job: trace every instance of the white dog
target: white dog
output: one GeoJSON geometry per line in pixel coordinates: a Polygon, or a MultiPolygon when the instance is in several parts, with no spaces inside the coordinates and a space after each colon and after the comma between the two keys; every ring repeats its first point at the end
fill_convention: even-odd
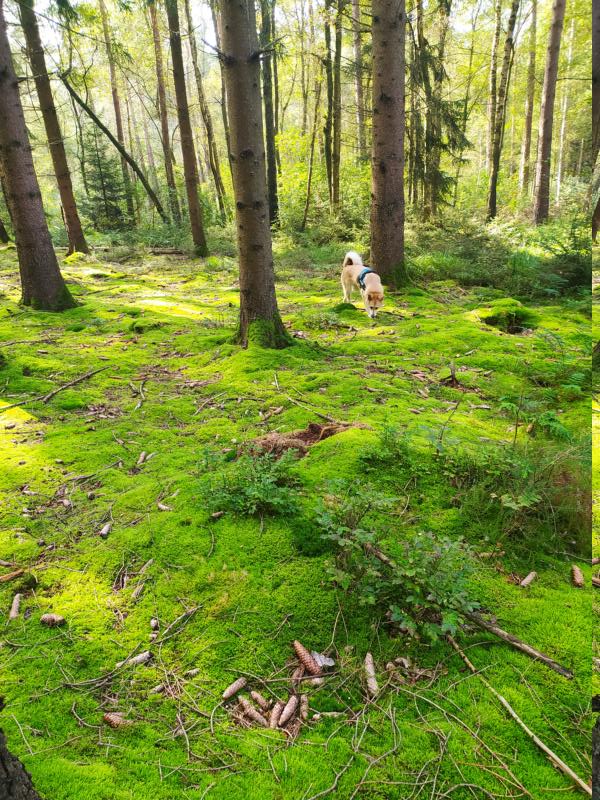
{"type": "Polygon", "coordinates": [[[353,251],[348,251],[344,257],[341,279],[344,302],[351,302],[352,291],[358,288],[363,299],[366,311],[370,318],[374,319],[379,309],[383,304],[384,298],[383,289],[380,278],[374,271],[364,264],[359,254],[353,251]]]}

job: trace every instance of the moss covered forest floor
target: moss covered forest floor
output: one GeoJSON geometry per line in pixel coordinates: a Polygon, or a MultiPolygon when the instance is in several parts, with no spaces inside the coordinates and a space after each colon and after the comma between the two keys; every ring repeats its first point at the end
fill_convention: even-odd
{"type": "Polygon", "coordinates": [[[589,777],[591,600],[587,518],[591,362],[589,320],[576,302],[530,303],[517,333],[507,333],[483,320],[499,293],[443,282],[388,295],[383,313],[372,323],[360,309],[340,305],[339,268],[345,244],[303,250],[282,239],[276,245],[279,301],[283,317],[297,343],[284,351],[243,350],[231,343],[237,304],[236,263],[230,252],[199,262],[188,258],[113,251],[63,264],[79,307],[58,315],[19,308],[15,250],[0,251],[1,404],[0,409],[0,576],[22,568],[23,574],[0,584],[0,607],[5,621],[15,592],[24,594],[19,619],[0,623],[0,684],[5,706],[0,718],[12,750],[23,760],[47,800],[134,800],[366,798],[568,798],[577,792],[527,738],[445,642],[411,642],[385,624],[380,612],[332,585],[328,571],[333,555],[314,524],[313,509],[333,478],[398,497],[387,539],[389,547],[411,529],[467,540],[474,552],[473,593],[500,625],[575,671],[571,682],[481,632],[469,629],[459,638],[476,666],[543,740],[587,781],[589,777]],[[218,456],[270,431],[290,432],[322,417],[362,424],[317,443],[292,466],[301,513],[245,516],[220,505],[220,475],[229,468],[218,456]],[[219,703],[222,690],[241,673],[266,695],[285,691],[294,638],[336,660],[326,684],[308,689],[312,718],[292,742],[280,731],[238,727],[219,703]],[[404,655],[425,672],[419,681],[387,683],[384,664],[404,655]],[[373,704],[366,701],[361,666],[367,650],[373,653],[383,691],[373,704]],[[115,670],[117,662],[150,648],[152,661],[115,670]],[[119,712],[133,724],[114,729],[103,722],[105,712],[119,712]],[[45,628],[39,618],[49,611],[66,617],[65,627],[45,628]],[[36,399],[100,367],[101,371],[44,401],[36,399]],[[572,587],[571,563],[584,569],[586,589],[572,587]],[[531,569],[539,576],[526,590],[517,584],[531,569]],[[160,620],[160,636],[150,644],[150,618],[160,620]],[[166,681],[173,691],[153,694],[149,690],[166,681]]]}

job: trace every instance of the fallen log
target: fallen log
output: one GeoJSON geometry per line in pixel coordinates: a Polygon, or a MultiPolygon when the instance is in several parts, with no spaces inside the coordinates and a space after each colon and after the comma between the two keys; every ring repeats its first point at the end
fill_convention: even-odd
{"type": "Polygon", "coordinates": [[[531,584],[537,577],[537,572],[533,571],[531,571],[520,583],[519,585],[524,588],[525,588],[531,584]]]}
{"type": "Polygon", "coordinates": [[[452,637],[448,635],[447,639],[451,645],[461,658],[468,668],[496,698],[526,734],[560,771],[571,780],[585,793],[589,796],[592,796],[592,789],[535,734],[518,715],[505,698],[497,692],[495,688],[491,685],[483,675],[473,664],[452,637]]]}

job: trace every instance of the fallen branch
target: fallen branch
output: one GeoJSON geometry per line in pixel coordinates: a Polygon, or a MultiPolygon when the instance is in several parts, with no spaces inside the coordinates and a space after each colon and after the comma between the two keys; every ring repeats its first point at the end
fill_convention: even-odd
{"type": "Polygon", "coordinates": [[[110,367],[108,365],[88,372],[69,382],[58,387],[47,394],[28,399],[0,408],[0,414],[10,409],[28,404],[32,402],[41,402],[45,404],[57,394],[62,391],[80,383],[98,373],[106,370],[110,367]]]}
{"type": "Polygon", "coordinates": [[[545,754],[560,771],[569,778],[585,793],[591,797],[592,795],[592,789],[566,764],[546,745],[533,733],[518,715],[504,697],[498,693],[482,674],[472,663],[453,638],[448,635],[447,639],[469,669],[497,699],[509,714],[517,723],[526,734],[545,754]]]}
{"type": "MultiPolygon", "coordinates": [[[[571,671],[540,651],[522,641],[515,636],[505,631],[498,626],[486,621],[477,612],[464,612],[464,617],[486,631],[491,633],[530,657],[540,661],[567,679],[572,679],[574,675],[571,671]]],[[[366,552],[376,558],[390,569],[396,572],[398,568],[394,561],[382,551],[371,543],[364,543],[363,548],[366,552]]]]}
{"type": "Polygon", "coordinates": [[[17,569],[17,570],[7,574],[0,576],[0,583],[8,582],[23,575],[25,571],[22,569],[17,569]]]}

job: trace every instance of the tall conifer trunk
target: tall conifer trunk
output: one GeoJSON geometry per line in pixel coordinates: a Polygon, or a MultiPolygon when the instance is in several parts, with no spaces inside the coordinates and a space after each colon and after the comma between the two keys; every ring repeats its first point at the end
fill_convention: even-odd
{"type": "Polygon", "coordinates": [[[0,169],[4,191],[14,231],[20,272],[23,304],[44,310],[61,310],[75,305],[60,272],[50,236],[42,202],[41,194],[34,166],[19,90],[19,83],[14,70],[4,15],[4,1],[0,0],[0,97],[2,101],[2,112],[0,116],[0,169]]]}
{"type": "Polygon", "coordinates": [[[240,278],[240,313],[238,339],[244,347],[251,340],[268,347],[283,347],[289,341],[279,314],[276,300],[265,164],[265,151],[263,135],[262,102],[260,87],[260,59],[253,0],[221,0],[222,40],[223,61],[230,130],[231,162],[235,199],[240,278]]]}
{"type": "Polygon", "coordinates": [[[371,259],[374,268],[386,282],[399,286],[408,282],[404,260],[404,136],[405,118],[405,35],[406,17],[404,0],[372,0],[373,84],[373,132],[372,155],[371,222],[371,259]]]}
{"type": "Polygon", "coordinates": [[[561,40],[566,4],[566,0],[554,0],[552,12],[552,20],[549,38],[540,111],[540,120],[538,136],[538,152],[534,198],[534,224],[541,224],[547,220],[549,214],[550,192],[551,158],[555,100],[561,40]]]}
{"type": "Polygon", "coordinates": [[[157,0],[150,0],[149,5],[150,17],[154,49],[159,114],[161,131],[161,140],[171,216],[177,224],[181,224],[181,213],[173,169],[173,155],[171,147],[166,97],[166,90],[162,49],[156,7],[157,0]]]}
{"type": "Polygon", "coordinates": [[[27,45],[27,52],[32,70],[59,192],[69,243],[69,253],[76,251],[88,253],[89,249],[83,232],[77,208],[60,125],[56,111],[34,7],[34,0],[22,0],[19,6],[20,17],[27,45]]]}
{"type": "Polygon", "coordinates": [[[536,49],[537,27],[537,0],[532,0],[532,15],[529,36],[529,57],[527,77],[527,88],[525,106],[525,121],[519,175],[519,190],[522,194],[529,190],[530,176],[531,142],[532,138],[533,116],[535,97],[536,71],[536,49]]]}
{"type": "Polygon", "coordinates": [[[203,256],[209,255],[205,237],[199,196],[198,175],[193,134],[191,124],[187,96],[177,0],[166,0],[166,5],[171,51],[173,75],[177,105],[177,111],[180,130],[181,146],[185,180],[189,219],[194,247],[198,255],[203,256]]]}
{"type": "MultiPolygon", "coordinates": [[[[98,0],[109,69],[110,83],[115,118],[117,141],[125,148],[124,132],[119,91],[113,47],[108,20],[108,14],[104,0],[98,0]]],[[[121,156],[121,165],[126,198],[127,211],[129,218],[133,223],[135,214],[131,181],[127,163],[125,159],[121,156]]]]}
{"type": "Polygon", "coordinates": [[[273,72],[274,60],[270,51],[272,45],[273,33],[271,0],[261,0],[261,46],[264,51],[261,61],[262,67],[262,81],[265,122],[266,155],[267,169],[267,181],[269,204],[269,215],[271,224],[276,223],[278,216],[278,192],[277,175],[276,132],[273,86],[273,72]]]}

